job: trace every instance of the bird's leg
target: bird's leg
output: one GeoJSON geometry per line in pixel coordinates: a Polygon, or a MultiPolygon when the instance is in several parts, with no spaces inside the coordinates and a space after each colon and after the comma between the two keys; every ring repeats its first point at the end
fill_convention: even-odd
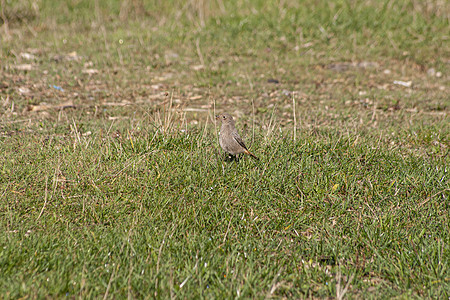
{"type": "Polygon", "coordinates": [[[229,162],[234,160],[235,158],[236,157],[231,154],[227,153],[225,153],[225,161],[228,161],[229,162]]]}

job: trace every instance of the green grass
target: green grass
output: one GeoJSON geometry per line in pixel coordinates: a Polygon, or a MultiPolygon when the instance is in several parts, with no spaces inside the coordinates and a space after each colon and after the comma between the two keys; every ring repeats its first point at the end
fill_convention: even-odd
{"type": "Polygon", "coordinates": [[[450,294],[449,171],[450,162],[448,16],[449,6],[443,1],[307,1],[181,1],[43,1],[21,0],[14,2],[3,1],[0,55],[0,294],[4,298],[47,298],[322,298],[343,296],[350,298],[448,298],[450,294]],[[226,110],[236,118],[239,131],[261,161],[244,158],[238,162],[226,163],[217,139],[218,127],[212,115],[226,110]],[[395,79],[413,83],[409,88],[394,83],[395,79]],[[28,63],[32,70],[17,68],[28,63]],[[23,54],[34,54],[29,60],[23,54]]]}
{"type": "Polygon", "coordinates": [[[214,135],[194,133],[143,135],[132,139],[95,135],[79,139],[72,134],[46,141],[42,135],[20,139],[9,138],[2,143],[7,152],[2,162],[3,212],[2,290],[14,297],[26,294],[96,296],[104,294],[111,280],[110,295],[116,297],[152,295],[202,297],[265,297],[273,288],[274,295],[292,297],[335,295],[335,273],[339,270],[347,276],[356,275],[350,292],[356,295],[400,295],[408,291],[417,296],[438,297],[448,293],[448,263],[449,247],[447,158],[428,159],[401,155],[368,139],[355,144],[355,137],[323,132],[302,134],[295,143],[289,135],[274,134],[266,143],[259,134],[253,147],[262,158],[261,164],[247,159],[238,164],[225,164],[214,143],[214,135]],[[18,155],[14,147],[20,146],[22,155],[18,155]],[[179,287],[187,277],[187,284],[179,287]]]}

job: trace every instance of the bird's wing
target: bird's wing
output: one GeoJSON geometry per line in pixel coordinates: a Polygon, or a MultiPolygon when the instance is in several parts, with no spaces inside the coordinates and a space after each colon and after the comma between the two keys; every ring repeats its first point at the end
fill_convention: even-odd
{"type": "Polygon", "coordinates": [[[232,136],[239,145],[243,147],[243,148],[247,150],[247,148],[244,142],[237,132],[233,132],[232,135],[232,136]]]}

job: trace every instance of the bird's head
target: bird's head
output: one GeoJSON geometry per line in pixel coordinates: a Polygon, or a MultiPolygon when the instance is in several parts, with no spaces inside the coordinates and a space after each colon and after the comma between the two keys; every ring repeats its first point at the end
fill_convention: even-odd
{"type": "Polygon", "coordinates": [[[227,113],[223,113],[223,114],[216,115],[216,120],[220,120],[223,124],[233,123],[234,121],[233,117],[227,113]]]}

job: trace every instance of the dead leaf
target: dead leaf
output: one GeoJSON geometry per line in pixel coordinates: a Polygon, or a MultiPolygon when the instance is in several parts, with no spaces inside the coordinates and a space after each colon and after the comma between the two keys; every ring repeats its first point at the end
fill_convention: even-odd
{"type": "Polygon", "coordinates": [[[99,73],[100,72],[96,69],[86,69],[82,70],[83,75],[84,74],[88,74],[91,75],[99,73]]]}
{"type": "Polygon", "coordinates": [[[36,58],[36,56],[32,54],[24,52],[22,52],[21,54],[20,52],[20,57],[25,59],[28,60],[35,60],[36,58]]]}
{"type": "Polygon", "coordinates": [[[34,68],[33,65],[29,64],[19,64],[21,65],[17,65],[13,66],[14,69],[24,71],[28,71],[33,69],[34,68]]]}
{"type": "Polygon", "coordinates": [[[188,112],[207,112],[211,110],[207,109],[197,108],[192,108],[186,107],[188,108],[184,108],[183,111],[188,112]]]}
{"type": "Polygon", "coordinates": [[[412,81],[399,81],[395,80],[393,83],[397,85],[400,85],[406,87],[411,87],[412,85],[412,81]]]}
{"type": "Polygon", "coordinates": [[[195,66],[191,66],[190,68],[195,71],[199,71],[204,69],[206,67],[203,65],[193,65],[195,66]]]}
{"type": "Polygon", "coordinates": [[[25,87],[20,87],[17,89],[20,94],[27,94],[31,92],[29,88],[25,87]]]}
{"type": "Polygon", "coordinates": [[[54,105],[50,105],[43,102],[38,105],[32,105],[28,106],[27,110],[32,112],[36,112],[49,110],[53,109],[58,110],[62,110],[68,108],[75,108],[75,105],[74,105],[72,100],[68,100],[68,101],[58,104],[54,105]]]}
{"type": "Polygon", "coordinates": [[[122,116],[110,116],[109,115],[108,120],[116,120],[127,119],[130,117],[122,116]]]}
{"type": "Polygon", "coordinates": [[[63,60],[66,61],[78,61],[82,59],[82,56],[79,56],[76,51],[72,51],[74,52],[71,52],[66,55],[55,55],[53,58],[54,60],[58,62],[63,60]]]}
{"type": "Polygon", "coordinates": [[[152,79],[153,83],[155,81],[164,81],[173,77],[173,74],[171,73],[167,73],[160,76],[156,76],[152,79]]]}
{"type": "Polygon", "coordinates": [[[124,100],[121,102],[106,102],[101,105],[108,106],[124,106],[132,104],[130,101],[124,100]]]}
{"type": "Polygon", "coordinates": [[[70,60],[80,60],[82,57],[78,55],[76,51],[72,51],[74,52],[70,52],[67,56],[67,59],[70,60]]]}

